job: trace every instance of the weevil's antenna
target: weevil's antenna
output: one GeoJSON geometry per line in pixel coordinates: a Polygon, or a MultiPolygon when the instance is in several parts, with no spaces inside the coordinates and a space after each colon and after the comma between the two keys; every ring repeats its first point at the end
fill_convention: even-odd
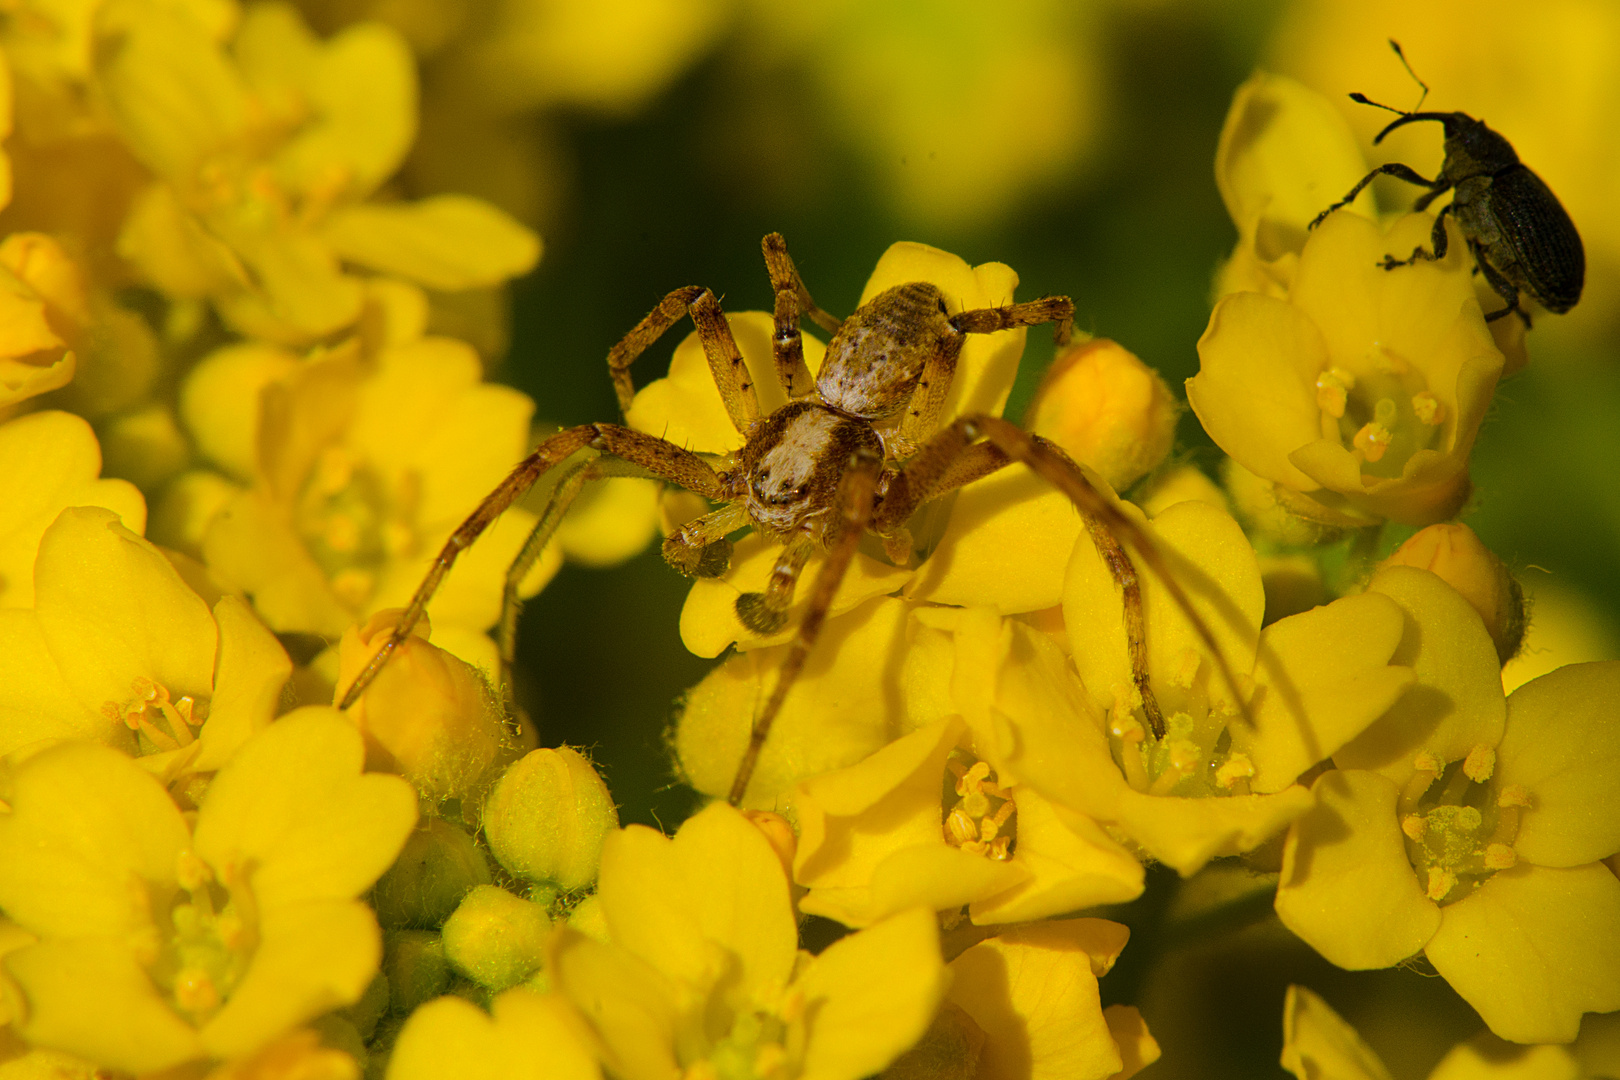
{"type": "Polygon", "coordinates": [[[1389,43],[1392,49],[1400,60],[1410,76],[1414,79],[1422,89],[1422,93],[1418,102],[1411,111],[1416,112],[1420,110],[1430,88],[1421,78],[1416,75],[1399,43],[1391,37],[1389,43]]]}
{"type": "Polygon", "coordinates": [[[1359,92],[1352,92],[1347,95],[1354,101],[1361,104],[1369,105],[1404,116],[1410,115],[1407,111],[1398,109],[1373,100],[1359,92]]]}

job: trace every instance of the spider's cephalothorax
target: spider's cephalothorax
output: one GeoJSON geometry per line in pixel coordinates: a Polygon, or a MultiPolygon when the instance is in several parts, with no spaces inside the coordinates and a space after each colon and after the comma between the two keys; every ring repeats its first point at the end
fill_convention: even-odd
{"type": "Polygon", "coordinates": [[[730,566],[731,534],[750,526],[784,545],[764,592],[740,594],[735,609],[747,628],[766,635],[785,628],[801,571],[817,551],[825,556],[772,693],[758,715],[729,797],[739,804],[768,733],[813,646],[863,534],[876,533],[892,561],[903,564],[913,558],[907,522],[922,503],[1020,461],[1066,493],[1080,512],[1120,587],[1134,678],[1150,727],[1162,737],[1164,724],[1148,681],[1140,585],[1119,536],[1151,565],[1207,644],[1229,684],[1234,680],[1211,635],[1143,530],[1097,491],[1059,448],[993,415],[968,415],[942,423],[945,403],[966,336],[1054,322],[1060,343],[1068,338],[1074,307],[1066,296],[951,313],[951,303],[938,286],[927,282],[904,283],[880,293],[842,322],[815,305],[777,233],[762,243],[775,297],[774,369],[789,401],[763,417],[749,372],[713,292],[697,286],[674,290],[609,353],[608,363],[622,409],[628,410],[635,392],[628,369],[635,358],[685,314],[690,314],[729,418],[745,441],[737,452],[716,459],[618,424],[584,424],[544,439],[451,536],[388,640],[343,694],[340,708],[353,704],[415,625],[454,560],[494,519],[548,473],[558,473],[549,502],[508,576],[499,636],[503,665],[512,662],[518,586],[586,480],[605,475],[652,475],[708,498],[717,508],[676,528],[663,542],[664,557],[682,573],[718,577],[730,566]],[[800,321],[807,316],[833,335],[814,383],[804,359],[800,321]]]}

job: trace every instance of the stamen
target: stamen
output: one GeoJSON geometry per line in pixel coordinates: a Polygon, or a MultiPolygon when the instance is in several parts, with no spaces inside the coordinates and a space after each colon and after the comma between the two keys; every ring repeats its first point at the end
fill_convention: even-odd
{"type": "Polygon", "coordinates": [[[1250,759],[1242,752],[1232,752],[1221,766],[1217,768],[1215,776],[1217,785],[1222,789],[1231,790],[1239,783],[1252,778],[1255,774],[1255,769],[1250,759]]]}
{"type": "Polygon", "coordinates": [[[1328,415],[1336,419],[1342,418],[1347,405],[1348,391],[1354,388],[1356,381],[1354,375],[1345,369],[1334,367],[1326,370],[1319,375],[1316,384],[1318,406],[1328,415]]]}
{"type": "Polygon", "coordinates": [[[978,829],[972,817],[959,807],[950,811],[945,824],[948,841],[959,847],[963,847],[978,840],[978,829]]]}
{"type": "Polygon", "coordinates": [[[1449,869],[1436,866],[1429,869],[1426,893],[1428,898],[1437,903],[1443,900],[1457,882],[1456,874],[1449,869]]]}
{"type": "Polygon", "coordinates": [[[1529,791],[1524,785],[1510,784],[1503,787],[1499,793],[1497,803],[1498,807],[1505,808],[1511,807],[1522,808],[1530,808],[1532,804],[1532,799],[1529,791]]]}
{"type": "Polygon", "coordinates": [[[1484,745],[1476,745],[1468,754],[1463,765],[1463,771],[1474,783],[1483,783],[1489,780],[1494,771],[1495,753],[1494,748],[1484,745]]]}
{"type": "Polygon", "coordinates": [[[1445,410],[1443,405],[1435,395],[1428,391],[1422,391],[1412,397],[1411,402],[1413,410],[1418,420],[1426,426],[1437,426],[1445,421],[1445,410]]]}
{"type": "Polygon", "coordinates": [[[1406,815],[1401,821],[1401,830],[1409,839],[1416,843],[1421,843],[1427,835],[1427,819],[1423,816],[1415,813],[1406,815]]]}
{"type": "Polygon", "coordinates": [[[1506,870],[1517,864],[1517,854],[1510,846],[1500,843],[1491,843],[1485,848],[1483,860],[1486,867],[1491,870],[1506,870]]]}
{"type": "Polygon", "coordinates": [[[1387,427],[1376,422],[1369,422],[1360,429],[1353,438],[1353,445],[1362,455],[1364,460],[1370,463],[1376,463],[1384,456],[1393,439],[1393,435],[1387,427]]]}
{"type": "Polygon", "coordinates": [[[1202,658],[1198,651],[1189,647],[1182,651],[1175,670],[1171,674],[1168,680],[1172,686],[1182,689],[1189,689],[1193,687],[1195,681],[1202,662],[1202,658]]]}
{"type": "Polygon", "coordinates": [[[218,1007],[220,1001],[218,991],[212,978],[206,970],[194,967],[181,969],[175,977],[174,996],[176,1004],[182,1011],[195,1015],[209,1014],[218,1007]]]}

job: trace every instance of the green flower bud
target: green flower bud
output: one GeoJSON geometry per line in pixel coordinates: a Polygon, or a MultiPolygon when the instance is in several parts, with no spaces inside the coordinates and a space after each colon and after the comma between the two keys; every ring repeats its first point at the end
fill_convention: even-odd
{"type": "Polygon", "coordinates": [[[551,928],[551,920],[543,907],[491,885],[480,885],[471,890],[443,926],[444,951],[456,970],[496,993],[531,977],[543,964],[545,942],[551,928]]]}
{"type": "Polygon", "coordinates": [[[386,928],[438,928],[472,887],[492,882],[486,856],[467,833],[442,819],[429,819],[410,835],[394,864],[376,884],[373,900],[380,924],[386,928]]]}
{"type": "Polygon", "coordinates": [[[618,827],[617,813],[607,787],[586,758],[572,748],[534,750],[509,768],[494,789],[484,807],[483,827],[491,850],[503,867],[521,878],[555,885],[561,892],[586,888],[596,879],[604,837],[618,827]]]}
{"type": "Polygon", "coordinates": [[[391,1010],[397,1013],[408,1013],[422,1003],[440,995],[449,984],[451,973],[446,957],[444,944],[438,934],[417,930],[400,930],[387,935],[384,971],[388,983],[391,1010]]]}

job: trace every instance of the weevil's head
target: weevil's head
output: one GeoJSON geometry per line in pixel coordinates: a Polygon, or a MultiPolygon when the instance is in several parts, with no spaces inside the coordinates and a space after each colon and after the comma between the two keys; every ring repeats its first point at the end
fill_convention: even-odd
{"type": "MultiPolygon", "coordinates": [[[[1447,161],[1442,172],[1453,181],[1476,175],[1494,173],[1520,162],[1517,154],[1508,140],[1487,126],[1484,121],[1462,112],[1403,112],[1373,139],[1376,146],[1392,131],[1411,122],[1428,121],[1440,123],[1445,131],[1444,150],[1447,161]]],[[[1351,94],[1355,101],[1389,109],[1358,94],[1351,94]]]]}

